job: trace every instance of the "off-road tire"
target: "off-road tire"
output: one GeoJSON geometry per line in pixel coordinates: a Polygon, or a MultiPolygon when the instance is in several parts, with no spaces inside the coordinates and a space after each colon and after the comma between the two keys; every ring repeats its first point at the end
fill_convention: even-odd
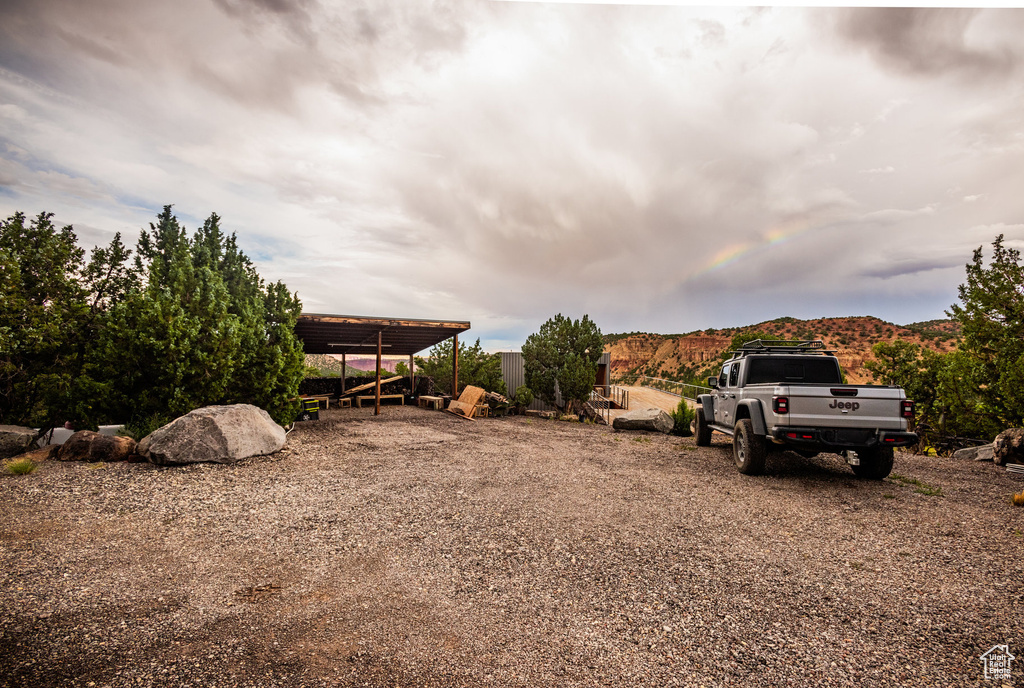
{"type": "Polygon", "coordinates": [[[893,468],[894,454],[892,447],[874,447],[858,452],[860,464],[851,466],[856,476],[863,479],[874,480],[882,480],[890,474],[893,468]]]}
{"type": "Polygon", "coordinates": [[[703,447],[710,446],[711,440],[712,430],[708,425],[703,412],[703,407],[698,407],[695,412],[695,428],[694,432],[696,445],[703,447]]]}
{"type": "Polygon", "coordinates": [[[743,419],[735,423],[733,441],[733,452],[736,465],[739,472],[746,475],[758,475],[764,472],[766,452],[765,439],[754,433],[751,419],[743,419]]]}

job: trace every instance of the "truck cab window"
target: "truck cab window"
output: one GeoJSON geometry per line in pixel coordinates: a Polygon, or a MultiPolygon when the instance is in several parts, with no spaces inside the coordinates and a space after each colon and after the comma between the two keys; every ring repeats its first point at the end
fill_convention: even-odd
{"type": "Polygon", "coordinates": [[[724,388],[727,384],[729,374],[730,364],[724,366],[722,371],[719,377],[719,388],[724,388]]]}
{"type": "Polygon", "coordinates": [[[738,380],[740,364],[738,363],[734,363],[731,370],[729,378],[729,386],[734,387],[738,385],[738,380]]]}

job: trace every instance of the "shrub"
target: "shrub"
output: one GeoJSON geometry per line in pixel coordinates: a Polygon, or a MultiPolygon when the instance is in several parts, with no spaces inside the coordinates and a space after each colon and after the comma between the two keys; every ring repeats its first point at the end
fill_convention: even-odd
{"type": "Polygon", "coordinates": [[[681,399],[675,410],[670,414],[674,421],[674,426],[671,434],[686,437],[691,436],[691,424],[695,417],[695,412],[687,403],[687,399],[681,399]]]}
{"type": "Polygon", "coordinates": [[[1021,493],[1013,495],[1013,504],[1016,506],[1024,506],[1024,490],[1021,493]]]}
{"type": "Polygon", "coordinates": [[[25,458],[21,458],[5,462],[4,467],[6,471],[13,475],[22,475],[31,473],[38,467],[31,459],[25,458]]]}
{"type": "Polygon", "coordinates": [[[531,389],[525,385],[521,385],[516,389],[513,401],[518,413],[522,413],[534,400],[534,395],[531,389]]]}

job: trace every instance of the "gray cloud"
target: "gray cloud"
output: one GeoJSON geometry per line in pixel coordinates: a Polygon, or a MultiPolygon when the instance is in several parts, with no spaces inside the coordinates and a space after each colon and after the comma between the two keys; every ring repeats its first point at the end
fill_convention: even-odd
{"type": "MultiPolygon", "coordinates": [[[[851,42],[865,47],[883,64],[890,68],[910,74],[927,76],[954,74],[967,79],[1002,79],[1011,75],[1019,65],[1020,53],[1007,45],[973,46],[969,40],[971,25],[981,11],[974,9],[885,8],[853,8],[835,12],[833,16],[839,35],[851,42]]],[[[1021,17],[1019,12],[1008,10],[1002,15],[1019,26],[1021,17]]]]}
{"type": "Polygon", "coordinates": [[[919,273],[956,267],[962,267],[966,262],[962,256],[946,257],[916,258],[897,260],[886,259],[885,264],[860,272],[863,277],[886,278],[914,275],[919,273]]]}
{"type": "Polygon", "coordinates": [[[900,14],[888,29],[883,15],[835,10],[725,9],[460,2],[334,3],[189,0],[173,5],[110,0],[78,5],[41,0],[0,6],[0,212],[50,210],[99,239],[115,230],[132,237],[168,201],[191,228],[215,210],[269,279],[284,279],[314,311],[471,319],[483,339],[520,340],[555,312],[592,315],[606,331],[645,329],[672,331],[742,324],[775,317],[872,313],[895,321],[937,318],[955,297],[956,277],[941,261],[965,262],[987,228],[1021,226],[1022,84],[961,76],[1011,74],[1019,15],[987,11],[900,14]]]}

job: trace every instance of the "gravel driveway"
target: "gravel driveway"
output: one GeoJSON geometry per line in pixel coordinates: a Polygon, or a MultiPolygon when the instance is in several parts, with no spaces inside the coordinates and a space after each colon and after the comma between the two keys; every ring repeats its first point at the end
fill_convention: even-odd
{"type": "MultiPolygon", "coordinates": [[[[997,643],[1024,658],[1024,510],[1009,503],[1024,479],[990,465],[898,454],[893,478],[883,482],[858,481],[837,456],[771,455],[768,476],[747,478],[734,471],[725,438],[716,434],[712,448],[696,448],[692,439],[614,432],[607,427],[523,418],[462,420],[445,413],[387,406],[378,418],[366,409],[332,410],[294,430],[284,451],[231,466],[161,468],[145,464],[76,465],[46,462],[32,475],[0,478],[0,685],[7,686],[885,686],[1002,685],[982,679],[981,655],[997,643]]],[[[1008,685],[1024,685],[1024,659],[1018,660],[1008,685]]]]}

